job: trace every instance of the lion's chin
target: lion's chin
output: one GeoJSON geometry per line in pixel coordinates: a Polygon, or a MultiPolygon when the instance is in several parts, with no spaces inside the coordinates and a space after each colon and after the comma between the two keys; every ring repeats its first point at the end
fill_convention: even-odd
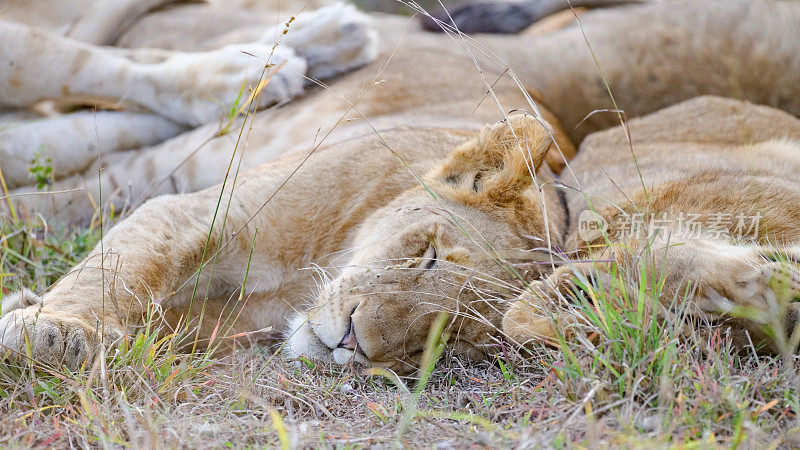
{"type": "Polygon", "coordinates": [[[348,365],[352,363],[357,363],[369,368],[372,364],[368,358],[360,351],[355,351],[343,348],[335,348],[332,353],[334,362],[340,365],[348,365]]]}
{"type": "Polygon", "coordinates": [[[313,331],[305,315],[295,315],[289,322],[286,334],[286,340],[284,348],[285,357],[298,359],[302,357],[315,361],[325,363],[335,362],[334,355],[330,348],[325,345],[316,335],[313,331]]]}

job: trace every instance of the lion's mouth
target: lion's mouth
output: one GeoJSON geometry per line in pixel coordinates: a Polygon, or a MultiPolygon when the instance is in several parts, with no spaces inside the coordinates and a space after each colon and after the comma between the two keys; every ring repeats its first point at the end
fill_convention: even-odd
{"type": "Polygon", "coordinates": [[[337,345],[333,346],[325,342],[316,327],[326,325],[322,323],[315,323],[309,315],[303,314],[292,318],[289,323],[286,346],[284,350],[289,357],[296,358],[307,358],[314,361],[323,362],[332,362],[339,365],[349,365],[355,362],[368,367],[374,365],[364,350],[357,334],[356,327],[351,318],[346,331],[337,345]]]}
{"type": "Polygon", "coordinates": [[[354,327],[353,321],[351,316],[349,324],[348,330],[342,339],[337,346],[337,348],[344,348],[355,351],[359,351],[360,349],[354,327]]]}
{"type": "Polygon", "coordinates": [[[351,316],[348,329],[344,336],[338,344],[336,348],[332,349],[334,361],[339,364],[346,364],[353,361],[369,366],[371,363],[369,357],[366,355],[358,341],[353,321],[351,316]]]}

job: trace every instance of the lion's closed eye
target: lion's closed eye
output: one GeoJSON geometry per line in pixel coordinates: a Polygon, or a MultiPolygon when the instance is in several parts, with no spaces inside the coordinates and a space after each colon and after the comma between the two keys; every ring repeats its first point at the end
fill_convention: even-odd
{"type": "Polygon", "coordinates": [[[438,265],[437,254],[435,246],[433,243],[431,243],[422,258],[420,266],[426,269],[433,269],[438,265]]]}

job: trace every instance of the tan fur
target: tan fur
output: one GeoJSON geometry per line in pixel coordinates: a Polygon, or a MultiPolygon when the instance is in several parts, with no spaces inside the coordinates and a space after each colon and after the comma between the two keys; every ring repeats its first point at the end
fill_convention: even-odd
{"type": "MultiPolygon", "coordinates": [[[[800,93],[792,74],[800,70],[796,41],[789,37],[799,21],[797,6],[790,2],[722,0],[718,1],[660,2],[649,6],[620,8],[610,11],[590,11],[581,16],[583,27],[619,107],[633,118],[702,94],[730,96],[800,114],[797,104],[800,93]],[[736,29],[736,33],[718,33],[719,29],[736,29]]],[[[250,168],[312,145],[333,130],[327,140],[370,132],[364,118],[379,130],[394,123],[417,124],[440,120],[470,121],[473,128],[502,117],[492,99],[485,96],[487,87],[463,49],[447,37],[422,33],[406,18],[376,16],[372,18],[381,35],[379,53],[374,63],[329,83],[330,90],[318,89],[284,107],[256,113],[242,166],[250,168]]],[[[574,25],[541,36],[478,36],[471,52],[496,90],[502,109],[531,108],[507,74],[495,83],[510,66],[526,88],[553,114],[544,118],[553,124],[561,123],[563,132],[576,144],[589,133],[619,123],[614,113],[592,111],[615,108],[580,28],[574,25]]],[[[137,205],[151,197],[166,193],[192,192],[212,186],[221,180],[236,141],[234,133],[214,138],[220,126],[215,122],[140,151],[123,153],[104,159],[103,198],[116,205],[137,205]]],[[[78,190],[49,198],[38,196],[17,197],[24,207],[68,220],[83,220],[92,209],[90,197],[97,201],[100,189],[95,166],[80,175],[55,174],[54,191],[78,190]]],[[[563,158],[554,151],[549,163],[563,163],[563,158]]],[[[129,32],[147,24],[151,16],[145,16],[129,32]]],[[[14,194],[29,194],[36,187],[24,187],[14,194]]],[[[185,11],[187,23],[192,13],[185,11]]]]}
{"type": "MultiPolygon", "coordinates": [[[[374,65],[344,77],[332,86],[337,94],[357,101],[370,120],[343,128],[321,147],[300,144],[315,138],[320,123],[327,131],[348,106],[341,98],[323,92],[255,118],[268,125],[248,143],[271,159],[298,145],[301,150],[240,174],[231,197],[232,181],[191,194],[163,196],[150,201],[109,231],[99,247],[43,296],[43,304],[8,312],[0,321],[0,341],[12,351],[21,350],[26,328],[37,357],[78,367],[99,341],[135,331],[150,309],[162,308],[171,327],[180,316],[198,326],[207,344],[212,323],[233,307],[248,264],[246,317],[234,331],[275,326],[288,332],[287,353],[344,364],[351,360],[408,372],[418,361],[430,325],[439,312],[449,312],[453,346],[465,354],[480,356],[501,332],[520,343],[552,337],[552,322],[541,323],[537,306],[555,310],[546,283],[559,290],[569,278],[562,267],[550,274],[556,262],[552,250],[587,252],[587,244],[577,238],[576,217],[585,192],[619,203],[618,189],[640,207],[644,198],[637,172],[631,169],[630,151],[616,129],[590,136],[560,182],[583,190],[566,189],[568,210],[564,210],[554,185],[558,148],[571,155],[572,143],[617,119],[595,116],[576,131],[575,127],[586,114],[609,103],[590,55],[565,53],[565,46],[581,47],[582,34],[573,27],[540,38],[484,38],[483,43],[514,62],[526,82],[548,108],[544,123],[531,114],[515,113],[506,124],[497,108],[482,96],[486,86],[468,59],[443,49],[440,38],[416,36],[410,49],[395,51],[388,67],[376,78],[374,65]],[[204,299],[190,300],[197,269],[214,259],[214,277],[209,263],[200,271],[198,292],[209,292],[210,313],[199,325],[198,306],[204,299]],[[302,307],[315,281],[311,263],[328,272],[310,307],[302,307]],[[211,224],[219,197],[228,220],[211,224]],[[380,83],[361,97],[365,79],[380,83]],[[439,76],[419,77],[422,69],[439,76]],[[532,286],[540,295],[523,294],[532,286]]],[[[761,256],[760,247],[776,240],[792,252],[800,240],[796,217],[800,193],[792,176],[798,165],[798,121],[783,112],[738,101],[703,97],[631,122],[631,134],[649,193],[646,206],[659,210],[694,208],[710,213],[722,207],[763,214],[770,231],[741,243],[695,239],[665,260],[671,292],[680,291],[690,279],[698,286],[698,314],[720,315],[729,302],[764,306],[765,276],[781,271],[761,256]]],[[[691,2],[683,9],[658,5],[584,14],[583,21],[620,105],[636,116],[690,97],[697,91],[725,94],[738,85],[742,96],[798,113],[796,83],[786,83],[791,74],[751,60],[771,61],[786,70],[800,63],[793,37],[800,10],[789,3],[739,2],[722,12],[715,2],[691,2]],[[736,22],[742,23],[722,38],[708,32],[699,40],[687,32],[700,24],[736,22]],[[740,66],[752,68],[724,77],[703,65],[720,68],[731,57],[753,58],[740,66]],[[670,52],[679,54],[665,63],[637,59],[670,52]],[[619,39],[619,28],[630,27],[631,39],[619,39]],[[771,52],[741,52],[766,44],[771,52]]],[[[516,84],[504,77],[493,86],[504,109],[530,107],[516,84]]],[[[230,149],[217,140],[203,163],[191,168],[199,178],[228,163],[230,149]]],[[[105,172],[114,176],[146,160],[131,158],[105,172]]],[[[176,143],[153,149],[149,162],[155,166],[176,143]]],[[[625,255],[600,246],[595,253],[622,261],[625,255]]],[[[202,133],[176,140],[191,150],[202,133]]],[[[618,210],[604,203],[599,209],[607,219],[618,210]]]]}

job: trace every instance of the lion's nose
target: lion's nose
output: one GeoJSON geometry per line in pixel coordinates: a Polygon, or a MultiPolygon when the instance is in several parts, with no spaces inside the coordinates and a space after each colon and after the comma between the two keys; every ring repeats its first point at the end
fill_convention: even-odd
{"type": "Polygon", "coordinates": [[[343,338],[337,346],[337,348],[343,348],[355,351],[358,345],[358,344],[354,330],[353,322],[351,319],[349,329],[343,338]]]}

